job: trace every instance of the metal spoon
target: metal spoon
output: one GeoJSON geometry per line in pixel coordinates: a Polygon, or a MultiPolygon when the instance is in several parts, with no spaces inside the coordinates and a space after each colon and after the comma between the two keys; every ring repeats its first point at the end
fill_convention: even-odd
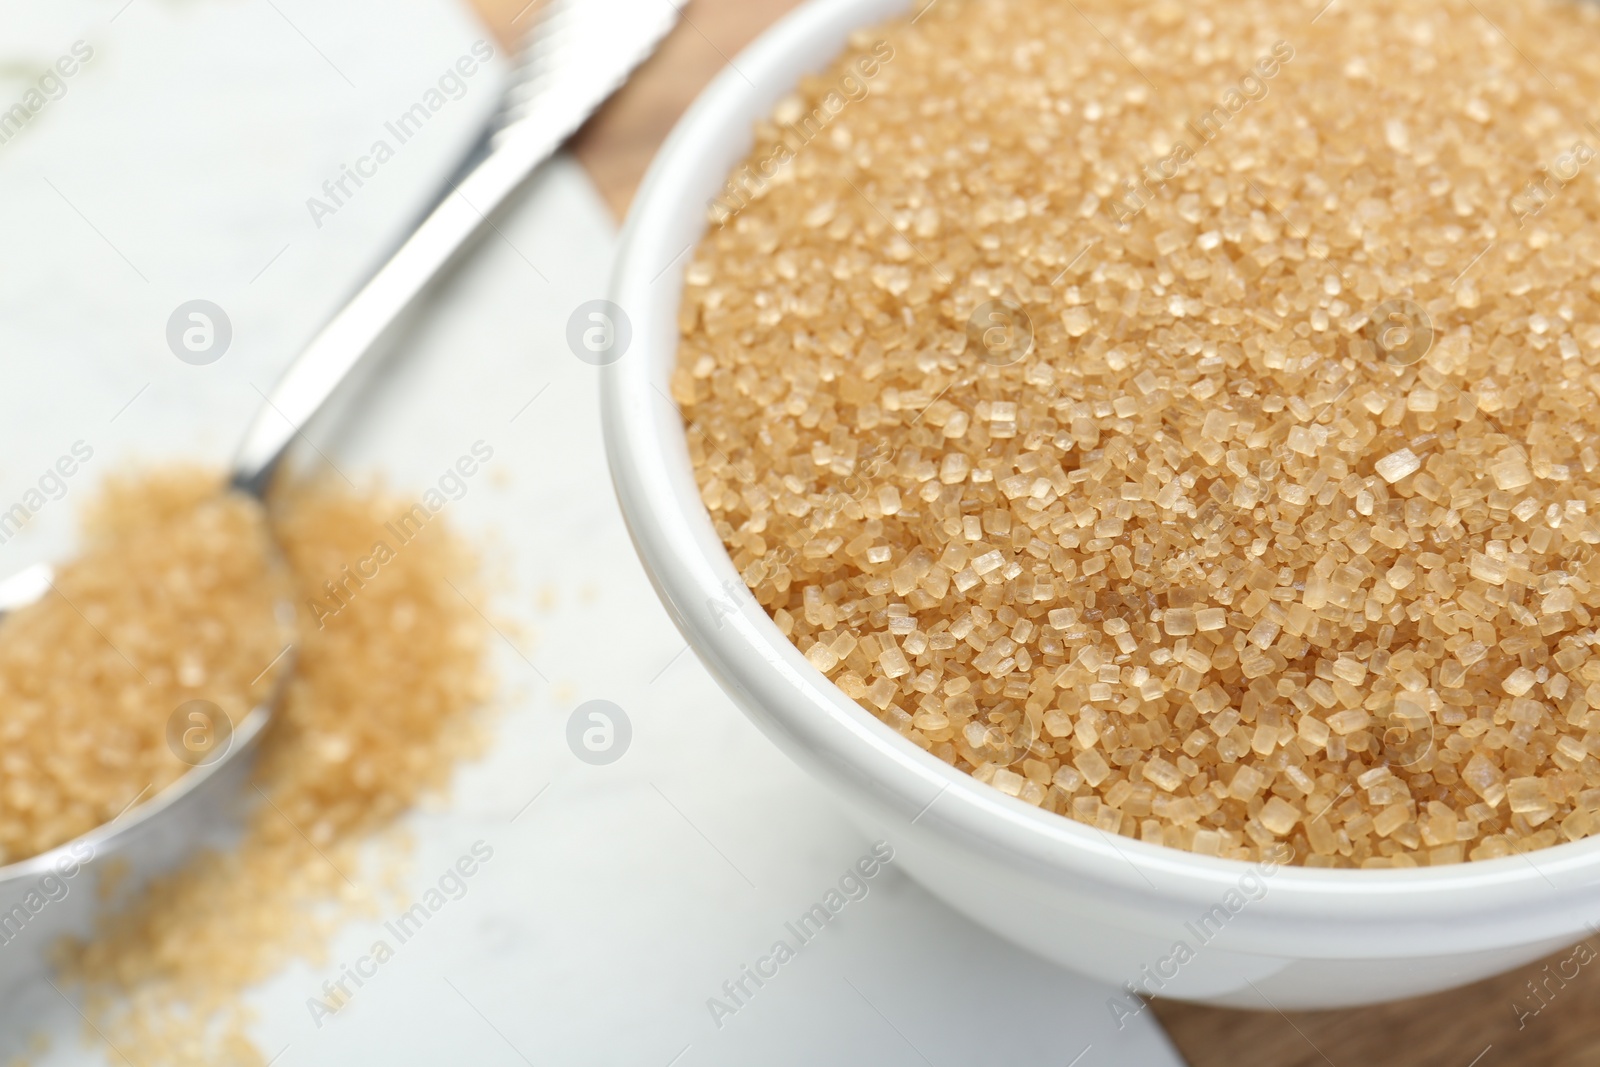
{"type": "MultiPolygon", "coordinates": [[[[680,13],[672,0],[551,0],[541,8],[525,34],[513,76],[490,123],[423,222],[291,364],[246,431],[229,476],[230,489],[263,499],[288,445],[389,327],[479,234],[492,214],[626,79],[677,22],[680,13]]],[[[29,888],[69,867],[75,876],[84,864],[138,844],[158,846],[175,857],[190,845],[208,782],[235,776],[272,714],[281,686],[231,730],[231,744],[221,756],[194,767],[155,796],[97,828],[48,852],[0,867],[0,990],[19,957],[39,955],[6,950],[16,932],[6,921],[29,888]]],[[[49,564],[35,564],[0,582],[0,619],[51,590],[55,571],[49,564]]],[[[53,938],[31,934],[39,925],[68,929],[66,907],[54,906],[13,921],[39,947],[53,938]]]]}

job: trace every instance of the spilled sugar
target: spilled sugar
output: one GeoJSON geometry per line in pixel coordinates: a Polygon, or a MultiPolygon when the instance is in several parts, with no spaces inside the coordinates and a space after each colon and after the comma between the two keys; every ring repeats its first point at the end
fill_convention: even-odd
{"type": "MultiPolygon", "coordinates": [[[[88,942],[61,946],[62,987],[80,997],[91,1028],[134,1065],[264,1064],[267,1058],[246,1036],[252,1018],[242,994],[294,960],[321,961],[329,938],[342,922],[372,911],[395,882],[404,847],[394,821],[428,791],[443,787],[455,763],[482,741],[472,713],[489,696],[484,619],[466,598],[476,596],[477,559],[447,523],[437,520],[401,547],[322,629],[308,625],[304,604],[329,597],[325,584],[388,537],[382,525],[405,508],[390,496],[322,484],[275,499],[270,519],[302,617],[295,666],[282,704],[261,742],[248,820],[237,847],[204,853],[144,888],[88,942]],[[374,842],[384,871],[371,871],[374,842]]],[[[229,619],[260,591],[247,575],[264,573],[262,526],[247,504],[216,496],[216,477],[186,471],[125,479],[115,485],[101,512],[122,535],[113,545],[118,558],[146,549],[160,573],[218,574],[218,582],[193,580],[193,596],[173,604],[174,619],[152,613],[159,598],[109,594],[101,627],[111,639],[125,638],[145,673],[192,653],[208,675],[192,688],[209,696],[220,692],[208,683],[248,679],[275,657],[279,646],[258,635],[242,645],[193,646],[188,618],[236,632],[229,619]],[[145,530],[190,529],[198,532],[190,541],[140,540],[145,530]],[[131,637],[140,626],[156,633],[141,644],[131,637]]],[[[82,711],[84,747],[98,752],[101,739],[134,732],[156,765],[167,752],[161,735],[171,695],[122,701],[120,713],[82,711]],[[129,728],[135,704],[151,711],[129,728]]],[[[85,694],[126,692],[130,683],[101,655],[80,682],[85,694]]],[[[48,619],[69,640],[94,649],[64,615],[48,619]]],[[[61,584],[68,593],[90,588],[67,570],[61,584]]],[[[62,793],[104,787],[68,778],[62,793]]],[[[20,816],[9,803],[0,810],[0,826],[20,816]]]]}

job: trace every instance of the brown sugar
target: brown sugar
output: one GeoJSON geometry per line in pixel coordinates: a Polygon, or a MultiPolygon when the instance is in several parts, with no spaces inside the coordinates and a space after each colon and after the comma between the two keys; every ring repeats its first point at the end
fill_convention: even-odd
{"type": "Polygon", "coordinates": [[[1242,860],[1287,843],[1299,862],[1318,866],[1418,866],[1502,856],[1584,838],[1600,827],[1600,661],[1595,654],[1600,557],[1600,187],[1586,174],[1599,133],[1583,117],[1600,88],[1600,7],[1556,0],[1340,0],[1325,10],[1260,1],[942,0],[919,16],[854,38],[849,53],[758,127],[755,149],[687,270],[673,396],[682,409],[701,496],[746,585],[814,666],[914,744],[1020,800],[1120,835],[1242,860]]]}
{"type": "Polygon", "coordinates": [[[261,507],[247,497],[219,492],[216,478],[193,471],[168,471],[153,477],[113,479],[99,497],[86,521],[82,554],[61,568],[44,597],[0,622],[0,863],[14,862],[47,850],[115,818],[125,809],[160,792],[191,767],[168,746],[168,721],[189,700],[209,700],[235,724],[268,695],[277,675],[270,667],[291,636],[273,613],[286,581],[273,558],[261,507]]]}
{"type": "MultiPolygon", "coordinates": [[[[252,1015],[243,994],[294,960],[323,961],[331,934],[352,916],[372,913],[393,884],[404,849],[394,821],[428,792],[442,788],[457,761],[480,745],[483,735],[472,713],[488,698],[486,623],[476,607],[478,559],[442,516],[401,542],[384,526],[411,505],[388,492],[351,490],[340,483],[290,491],[272,504],[270,521],[287,566],[300,621],[295,666],[282,703],[263,738],[249,798],[254,804],[239,844],[227,850],[202,852],[176,871],[146,885],[120,910],[107,917],[91,942],[62,945],[60,964],[69,992],[76,987],[92,1035],[106,1039],[120,1058],[137,1065],[265,1064],[270,1058],[247,1037],[252,1015]],[[312,603],[329,608],[328,586],[382,541],[391,548],[378,576],[346,591],[338,609],[314,626],[312,603]]],[[[158,474],[118,489],[136,499],[170,479],[158,474]]],[[[215,477],[189,481],[191,503],[215,492],[215,477]]],[[[207,601],[199,606],[209,618],[230,605],[207,601]]],[[[258,672],[278,650],[271,647],[252,664],[258,672]]],[[[101,731],[117,723],[85,719],[86,729],[101,731]]]]}

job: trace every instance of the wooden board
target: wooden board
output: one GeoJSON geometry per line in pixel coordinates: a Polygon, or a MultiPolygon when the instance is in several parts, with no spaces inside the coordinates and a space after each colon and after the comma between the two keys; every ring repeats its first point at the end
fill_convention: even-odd
{"type": "MultiPolygon", "coordinates": [[[[572,146],[620,220],[658,147],[693,99],[730,58],[785,12],[798,5],[799,0],[696,0],[685,7],[681,23],[660,49],[578,134],[572,146]]],[[[472,0],[498,38],[509,47],[532,18],[528,0],[472,0]]]]}
{"type": "MultiPolygon", "coordinates": [[[[1544,1067],[1600,1064],[1600,958],[1578,969],[1577,977],[1563,981],[1556,972],[1569,951],[1511,973],[1453,992],[1369,1008],[1326,1012],[1236,1012],[1158,1001],[1153,1007],[1192,1067],[1492,1067],[1511,1064],[1544,1067]],[[1530,983],[1541,986],[1543,1002],[1530,991],[1530,983]]],[[[680,115],[729,58],[800,0],[695,0],[686,7],[684,20],[660,50],[575,138],[574,149],[620,220],[654,153],[680,115]]],[[[526,0],[472,0],[497,36],[509,45],[528,20],[526,0]]]]}

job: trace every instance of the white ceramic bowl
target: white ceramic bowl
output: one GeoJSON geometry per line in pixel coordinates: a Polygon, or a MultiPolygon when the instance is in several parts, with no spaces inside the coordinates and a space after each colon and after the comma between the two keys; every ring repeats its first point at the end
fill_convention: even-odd
{"type": "Polygon", "coordinates": [[[603,374],[603,412],[612,474],[631,535],[653,583],[676,624],[721,685],[792,758],[834,788],[859,824],[892,842],[904,867],[933,893],[995,932],[1062,965],[1119,986],[1129,983],[1169,997],[1240,1007],[1321,1008],[1367,1003],[1445,989],[1514,967],[1580,939],[1600,917],[1600,837],[1515,857],[1433,869],[1352,871],[1282,867],[1265,876],[1248,865],[1116,837],[1015,800],[925,753],[849,699],[804,659],[746,592],[710,521],[693,481],[683,423],[668,397],[683,269],[707,224],[707,205],[752,145],[752,127],[807,73],[822,69],[842,50],[849,32],[903,15],[907,0],[812,0],[765,34],[713,82],[675,129],[650,170],[625,227],[611,298],[633,321],[632,348],[603,374]]]}

